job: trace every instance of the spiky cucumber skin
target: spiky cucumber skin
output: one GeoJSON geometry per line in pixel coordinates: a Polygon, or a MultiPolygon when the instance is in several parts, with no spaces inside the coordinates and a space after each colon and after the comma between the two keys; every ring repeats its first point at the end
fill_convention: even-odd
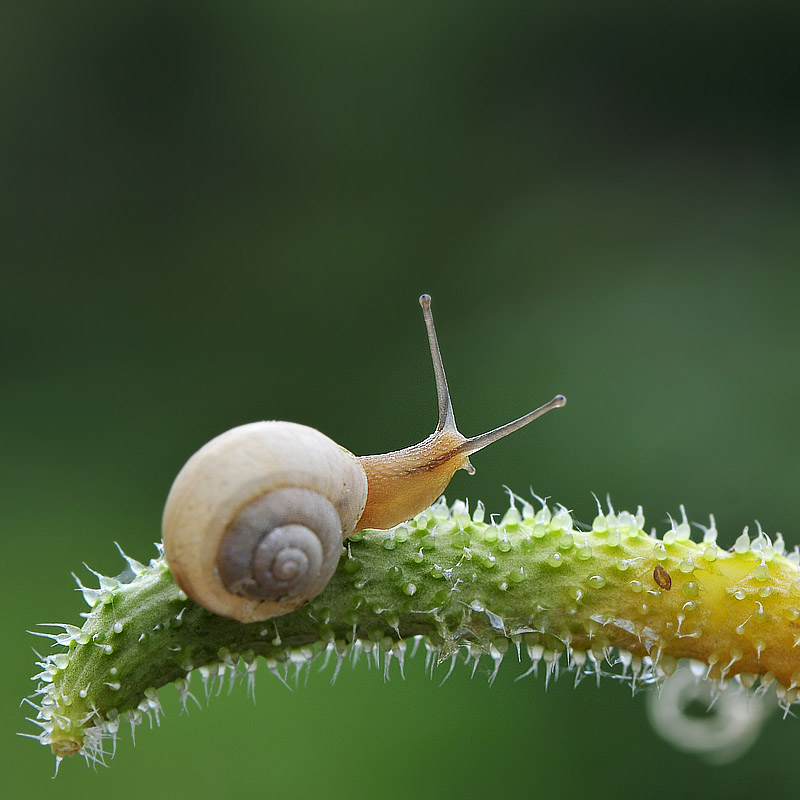
{"type": "Polygon", "coordinates": [[[135,724],[143,713],[158,712],[157,688],[175,681],[183,693],[190,671],[220,663],[254,669],[257,655],[272,665],[309,660],[329,647],[340,655],[357,640],[364,649],[398,653],[410,637],[421,637],[440,660],[467,646],[475,653],[489,653],[498,665],[510,642],[525,646],[533,662],[567,651],[572,664],[581,669],[588,655],[595,663],[617,647],[625,664],[643,657],[656,677],[671,673],[680,657],[706,663],[711,680],[737,676],[748,687],[759,674],[765,684],[776,680],[783,703],[794,702],[800,682],[800,575],[796,554],[785,557],[781,539],[774,546],[764,534],[752,542],[738,539],[735,553],[719,549],[708,536],[702,544],[688,539],[688,524],[675,525],[660,539],[644,532],[642,514],[600,514],[589,532],[577,530],[565,509],[510,508],[499,525],[485,524],[481,506],[472,517],[462,502],[449,508],[440,502],[411,521],[389,531],[360,531],[347,542],[336,574],[324,592],[304,608],[264,622],[243,624],[210,613],[184,597],[161,556],[145,567],[131,560],[126,579],[101,578],[100,590],[84,590],[93,607],[81,629],[65,625],[65,632],[54,636],[67,650],[44,659],[38,685],[40,738],[59,757],[79,753],[92,757],[101,752],[103,739],[114,735],[121,719],[135,724]],[[653,576],[658,564],[665,570],[672,584],[653,576]]]}

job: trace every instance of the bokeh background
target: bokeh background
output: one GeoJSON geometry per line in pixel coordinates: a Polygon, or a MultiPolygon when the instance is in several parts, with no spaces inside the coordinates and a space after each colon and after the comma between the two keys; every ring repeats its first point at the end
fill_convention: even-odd
{"type": "Polygon", "coordinates": [[[798,6],[782,2],[321,2],[139,2],[5,3],[0,27],[1,427],[3,570],[2,776],[13,797],[270,796],[330,797],[621,796],[796,797],[800,721],[773,717],[755,748],[735,764],[713,768],[671,749],[649,728],[642,700],[620,684],[514,682],[523,668],[508,660],[494,685],[459,668],[443,688],[425,676],[421,658],[386,684],[376,669],[345,669],[333,687],[323,672],[291,694],[264,670],[258,674],[255,707],[242,688],[185,717],[170,686],[160,692],[168,715],[161,729],[123,736],[111,768],[93,773],[80,761],[65,762],[54,785],[49,751],[13,733],[31,729],[16,703],[29,691],[35,622],[76,621],[83,608],[69,572],[121,570],[114,539],[139,560],[151,557],[170,480],[193,449],[227,427],[266,416],[312,424],[357,453],[382,452],[425,437],[436,420],[433,382],[417,295],[431,292],[459,424],[468,435],[495,426],[563,391],[569,406],[475,457],[477,476],[457,475],[448,496],[482,499],[492,511],[505,509],[504,485],[553,497],[588,522],[595,513],[591,490],[625,508],[641,504],[658,527],[684,503],[693,520],[715,512],[724,545],[754,520],[800,544],[797,508],[800,377],[800,75],[798,6]]]}

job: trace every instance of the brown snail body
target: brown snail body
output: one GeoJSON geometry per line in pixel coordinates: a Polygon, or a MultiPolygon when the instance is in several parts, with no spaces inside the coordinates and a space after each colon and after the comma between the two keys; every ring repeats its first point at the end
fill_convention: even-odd
{"type": "Polygon", "coordinates": [[[325,588],[337,566],[344,538],[363,528],[387,529],[412,517],[437,500],[458,468],[474,472],[468,456],[567,401],[560,395],[535,411],[488,433],[467,439],[457,431],[427,295],[420,298],[427,326],[436,379],[440,418],[434,433],[418,444],[383,455],[357,457],[314,428],[290,422],[268,421],[245,424],[220,434],[197,451],[179,472],[167,497],[162,526],[166,559],[178,585],[194,601],[212,612],[248,623],[285,614],[307,603],[325,588]]]}

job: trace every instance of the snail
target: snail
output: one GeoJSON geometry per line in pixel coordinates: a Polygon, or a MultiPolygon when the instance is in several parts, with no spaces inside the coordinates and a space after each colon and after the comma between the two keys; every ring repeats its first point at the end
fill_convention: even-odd
{"type": "Polygon", "coordinates": [[[433,362],[438,399],[438,423],[434,432],[422,442],[392,453],[357,457],[314,428],[286,421],[263,421],[240,425],[214,438],[191,456],[174,480],[165,505],[162,526],[165,555],[176,582],[189,598],[213,613],[250,623],[286,614],[310,601],[324,589],[337,567],[346,537],[363,528],[388,529],[415,516],[440,496],[458,468],[475,473],[468,456],[567,402],[562,395],[516,420],[484,434],[466,439],[457,429],[430,306],[432,298],[423,294],[420,298],[433,362]]]}

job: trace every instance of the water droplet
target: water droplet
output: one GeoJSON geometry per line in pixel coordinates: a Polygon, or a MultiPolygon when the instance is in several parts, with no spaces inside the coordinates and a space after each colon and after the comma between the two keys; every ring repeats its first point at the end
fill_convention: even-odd
{"type": "Polygon", "coordinates": [[[734,546],[734,551],[738,554],[742,554],[748,552],[750,548],[750,540],[748,534],[748,529],[746,526],[743,532],[736,540],[734,546]]]}
{"type": "Polygon", "coordinates": [[[523,581],[525,576],[523,567],[519,567],[508,574],[508,581],[515,584],[519,584],[523,581]]]}
{"type": "Polygon", "coordinates": [[[535,538],[544,538],[547,532],[545,524],[538,523],[534,525],[532,532],[532,536],[535,538]]]}
{"type": "Polygon", "coordinates": [[[502,522],[506,528],[511,529],[518,527],[520,520],[520,514],[517,508],[512,505],[507,511],[504,516],[502,522]]]}
{"type": "Polygon", "coordinates": [[[591,559],[593,554],[591,549],[588,545],[584,545],[577,548],[576,552],[576,556],[579,560],[584,561],[591,559]]]}
{"type": "Polygon", "coordinates": [[[507,553],[511,551],[512,547],[511,543],[507,535],[503,533],[498,542],[497,547],[498,551],[502,553],[507,553]]]}
{"type": "Polygon", "coordinates": [[[50,656],[50,659],[57,669],[62,670],[66,668],[69,662],[69,653],[60,653],[50,656]]]}
{"type": "Polygon", "coordinates": [[[660,659],[659,666],[666,676],[670,676],[674,674],[677,668],[677,659],[669,655],[665,655],[660,659]]]}
{"type": "Polygon", "coordinates": [[[451,541],[453,547],[459,550],[470,545],[470,536],[465,530],[461,529],[456,531],[452,534],[451,541]]]}
{"type": "Polygon", "coordinates": [[[703,550],[703,555],[704,559],[708,562],[714,562],[717,557],[717,548],[715,544],[711,544],[703,550]]]}
{"type": "Polygon", "coordinates": [[[484,541],[490,545],[495,544],[498,540],[498,529],[496,525],[490,525],[484,532],[484,541]]]}
{"type": "Polygon", "coordinates": [[[693,572],[695,567],[690,557],[681,561],[679,565],[679,570],[686,574],[693,572]]]}
{"type": "MultiPolygon", "coordinates": [[[[436,536],[432,533],[426,533],[419,541],[420,549],[427,550],[431,550],[436,548],[437,544],[437,540],[436,536]]],[[[434,532],[436,530],[434,526],[434,532]]]]}
{"type": "Polygon", "coordinates": [[[450,590],[445,588],[440,590],[434,594],[434,603],[439,606],[443,605],[449,600],[450,594],[450,590]]]}
{"type": "Polygon", "coordinates": [[[571,530],[572,526],[572,518],[567,509],[559,508],[553,516],[551,523],[552,527],[567,531],[571,530]]]}
{"type": "Polygon", "coordinates": [[[574,547],[574,538],[572,534],[566,531],[559,539],[557,543],[557,548],[563,551],[567,551],[574,547]]]}
{"type": "Polygon", "coordinates": [[[413,596],[417,591],[417,587],[414,583],[411,582],[404,584],[403,589],[404,593],[409,596],[413,596]]]}
{"type": "Polygon", "coordinates": [[[608,530],[607,521],[605,516],[601,514],[601,515],[596,516],[593,522],[592,529],[595,533],[606,533],[608,530]]]}
{"type": "Polygon", "coordinates": [[[466,504],[463,500],[458,499],[454,501],[451,507],[451,513],[454,517],[457,516],[463,515],[468,513],[468,508],[466,504]]]}
{"type": "Polygon", "coordinates": [[[698,596],[700,589],[698,584],[694,581],[688,581],[683,584],[682,589],[684,595],[689,598],[693,598],[698,596]]]}
{"type": "Polygon", "coordinates": [[[768,566],[764,563],[757,565],[753,572],[753,578],[758,581],[765,581],[769,579],[769,570],[768,566]]]}
{"type": "Polygon", "coordinates": [[[747,592],[741,588],[734,591],[733,595],[735,599],[740,600],[744,600],[747,596],[747,592]]]}
{"type": "Polygon", "coordinates": [[[631,514],[627,511],[621,511],[618,518],[618,527],[621,533],[625,534],[629,534],[631,529],[635,524],[631,514]]]}
{"type": "Polygon", "coordinates": [[[643,590],[643,585],[640,581],[636,580],[632,580],[628,584],[632,591],[636,593],[641,593],[643,590]]]}
{"type": "Polygon", "coordinates": [[[548,562],[551,566],[558,567],[564,562],[564,556],[559,552],[554,552],[548,557],[548,562]]]}
{"type": "Polygon", "coordinates": [[[430,509],[427,509],[422,512],[412,521],[416,528],[413,533],[416,538],[426,535],[429,524],[434,525],[434,516],[430,509]]]}
{"type": "Polygon", "coordinates": [[[718,532],[716,528],[714,519],[712,514],[710,521],[710,526],[705,530],[703,538],[703,543],[713,543],[717,541],[718,532]]]}
{"type": "Polygon", "coordinates": [[[479,501],[476,506],[475,511],[473,515],[473,519],[475,523],[483,523],[485,516],[485,508],[483,503],[479,501]]]}
{"type": "Polygon", "coordinates": [[[665,532],[662,538],[664,544],[669,546],[675,543],[676,539],[676,534],[674,530],[670,530],[665,532]]]}
{"type": "Polygon", "coordinates": [[[588,580],[589,585],[593,588],[598,589],[603,588],[606,584],[606,580],[603,576],[599,575],[592,575],[588,580]]]}
{"type": "Polygon", "coordinates": [[[396,547],[396,542],[393,536],[389,535],[388,537],[383,540],[382,545],[383,549],[388,550],[394,550],[396,547]]]}
{"type": "Polygon", "coordinates": [[[747,689],[751,689],[754,685],[756,681],[757,676],[750,672],[743,671],[738,674],[738,678],[743,687],[747,689]]]}

